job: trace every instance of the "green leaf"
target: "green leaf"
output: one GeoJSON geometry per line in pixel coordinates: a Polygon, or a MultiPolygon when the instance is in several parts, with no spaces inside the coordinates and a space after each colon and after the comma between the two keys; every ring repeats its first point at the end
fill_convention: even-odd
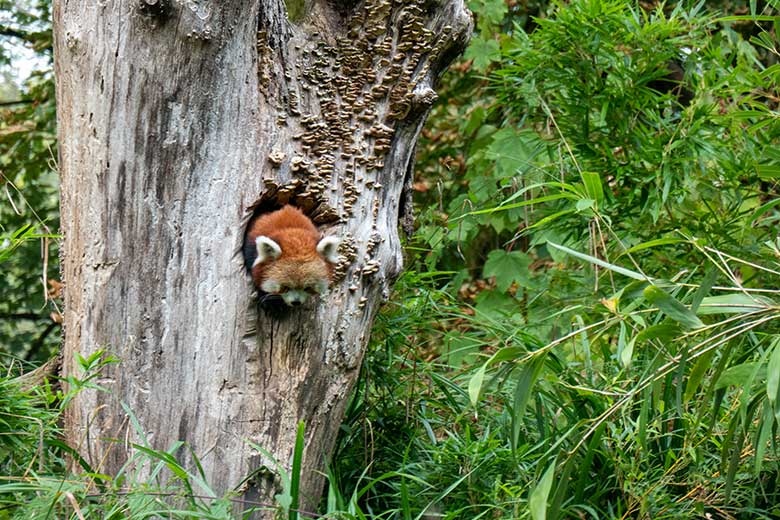
{"type": "Polygon", "coordinates": [[[641,243],[631,247],[622,252],[619,256],[623,256],[624,255],[659,246],[664,245],[676,244],[685,240],[673,238],[662,238],[641,243]]]}
{"type": "Polygon", "coordinates": [[[633,337],[625,346],[620,353],[620,361],[622,366],[626,368],[630,367],[633,355],[634,348],[636,340],[636,337],[633,337]]]}
{"type": "Polygon", "coordinates": [[[712,350],[700,356],[690,374],[686,383],[684,398],[684,402],[689,402],[693,397],[700,385],[708,369],[711,368],[712,359],[716,351],[712,350]]]}
{"type": "Polygon", "coordinates": [[[546,520],[547,500],[551,488],[554,475],[554,471],[556,466],[556,460],[553,460],[545,472],[537,486],[531,492],[529,496],[529,509],[533,520],[546,520]]]}
{"type": "Polygon", "coordinates": [[[780,165],[776,164],[757,164],[758,176],[761,178],[767,180],[775,179],[780,177],[780,165]]]}
{"type": "Polygon", "coordinates": [[[528,171],[532,166],[532,162],[545,148],[544,142],[540,140],[537,134],[531,131],[519,131],[514,128],[504,128],[494,133],[492,139],[486,150],[485,157],[495,165],[495,173],[500,178],[510,178],[528,171]]]}
{"type": "Polygon", "coordinates": [[[675,321],[679,323],[684,327],[691,329],[696,329],[704,327],[704,324],[693,312],[680,302],[660,288],[654,285],[649,285],[643,292],[646,299],[652,304],[658,307],[659,310],[675,321]]]}
{"type": "Polygon", "coordinates": [[[764,296],[753,296],[742,293],[734,293],[723,295],[703,298],[702,303],[696,313],[700,315],[717,314],[733,314],[748,313],[770,308],[777,305],[772,299],[764,296]]]}
{"type": "Polygon", "coordinates": [[[751,381],[756,378],[761,379],[765,378],[764,367],[760,367],[761,363],[757,362],[747,362],[742,364],[730,367],[725,370],[715,385],[715,389],[720,389],[730,386],[743,387],[747,381],[751,381]],[[757,375],[753,374],[759,369],[757,375]]]}
{"type": "Polygon", "coordinates": [[[681,327],[675,322],[666,321],[648,327],[637,334],[636,339],[638,341],[647,341],[653,339],[659,339],[663,343],[669,343],[681,334],[681,327]]]}
{"type": "Polygon", "coordinates": [[[469,383],[468,392],[471,402],[474,406],[478,403],[485,376],[488,367],[496,363],[516,358],[525,352],[521,347],[506,347],[501,349],[491,356],[477,371],[471,379],[469,383]]]}
{"type": "Polygon", "coordinates": [[[528,269],[531,263],[531,258],[523,252],[515,251],[508,252],[498,249],[490,252],[484,266],[483,273],[484,278],[495,277],[496,285],[499,290],[504,292],[508,290],[515,281],[522,287],[528,287],[532,284],[528,269]]]}
{"type": "Polygon", "coordinates": [[[497,24],[502,21],[508,10],[507,3],[503,0],[473,0],[467,3],[472,12],[477,13],[481,19],[492,24],[497,24]]]}
{"type": "Polygon", "coordinates": [[[582,171],[581,176],[586,193],[589,198],[594,200],[599,205],[603,200],[603,188],[600,176],[598,173],[594,172],[582,171]]]}
{"type": "Polygon", "coordinates": [[[768,399],[773,409],[776,420],[780,425],[780,336],[775,336],[773,343],[773,351],[769,359],[767,366],[767,378],[766,387],[768,399]]]}
{"type": "Polygon", "coordinates": [[[500,59],[499,43],[493,39],[484,39],[480,37],[473,39],[464,55],[464,58],[473,60],[473,64],[474,68],[483,73],[491,63],[500,59]]]}
{"type": "Polygon", "coordinates": [[[288,520],[298,520],[299,496],[299,492],[304,442],[305,442],[304,433],[305,428],[304,421],[299,421],[297,431],[294,449],[291,473],[290,490],[289,494],[290,496],[289,513],[288,520]]]}
{"type": "Polygon", "coordinates": [[[541,373],[545,360],[545,354],[536,357],[524,366],[518,375],[514,393],[512,423],[512,449],[515,450],[519,439],[520,428],[527,404],[532,394],[532,390],[535,383],[541,373]]]}
{"type": "Polygon", "coordinates": [[[468,393],[472,405],[476,407],[477,403],[478,403],[488,363],[481,366],[470,380],[468,387],[468,393]]]}
{"type": "Polygon", "coordinates": [[[595,209],[596,205],[594,199],[580,199],[575,203],[575,207],[578,212],[582,212],[587,210],[591,210],[595,209]]]}
{"type": "Polygon", "coordinates": [[[614,265],[592,256],[581,253],[564,246],[548,241],[547,244],[554,248],[591,263],[631,278],[641,281],[648,281],[647,277],[635,272],[619,266],[614,265]]]}

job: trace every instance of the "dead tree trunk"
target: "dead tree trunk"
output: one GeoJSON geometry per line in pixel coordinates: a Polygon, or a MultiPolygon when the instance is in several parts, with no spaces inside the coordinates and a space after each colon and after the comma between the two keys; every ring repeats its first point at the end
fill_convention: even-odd
{"type": "Polygon", "coordinates": [[[185,440],[200,461],[211,484],[222,493],[256,472],[239,490],[248,498],[268,503],[277,489],[259,468],[270,463],[245,441],[257,443],[286,465],[292,457],[297,421],[305,421],[306,433],[301,488],[307,507],[315,507],[323,484],[318,472],[331,452],[347,398],[357,374],[376,308],[388,295],[402,260],[398,234],[399,204],[413,157],[414,144],[435,95],[433,81],[466,43],[472,22],[461,0],[365,0],[358,3],[317,0],[215,1],[136,0],[132,2],[78,2],[59,0],[54,9],[61,185],[65,311],[64,376],[78,375],[73,356],[105,349],[122,361],[105,369],[99,382],[108,392],[83,391],[69,409],[65,425],[69,440],[99,472],[114,472],[131,457],[134,442],[165,450],[176,440],[185,440]],[[258,307],[241,252],[246,224],[253,213],[289,202],[303,209],[322,229],[344,237],[335,286],[317,302],[276,315],[258,307]],[[134,429],[122,403],[135,413],[142,432],[134,429]]]}

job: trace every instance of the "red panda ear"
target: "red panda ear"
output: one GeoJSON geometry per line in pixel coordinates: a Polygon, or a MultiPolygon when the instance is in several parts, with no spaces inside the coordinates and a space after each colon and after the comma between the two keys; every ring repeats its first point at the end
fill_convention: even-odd
{"type": "Polygon", "coordinates": [[[337,250],[340,243],[340,239],[333,236],[326,236],[320,240],[316,248],[317,252],[328,262],[332,264],[339,263],[338,254],[337,250]]]}
{"type": "Polygon", "coordinates": [[[275,241],[265,236],[258,236],[256,239],[257,256],[252,267],[269,260],[276,260],[281,254],[281,248],[275,241]]]}

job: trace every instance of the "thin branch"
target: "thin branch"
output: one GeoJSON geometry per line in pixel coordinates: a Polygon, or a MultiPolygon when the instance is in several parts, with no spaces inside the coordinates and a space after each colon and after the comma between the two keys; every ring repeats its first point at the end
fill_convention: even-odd
{"type": "Polygon", "coordinates": [[[20,320],[43,321],[51,321],[50,317],[46,315],[41,315],[31,312],[24,312],[20,313],[0,313],[0,319],[20,320]]]}
{"type": "Polygon", "coordinates": [[[9,106],[34,103],[34,100],[28,99],[19,99],[21,100],[5,101],[0,102],[0,106],[9,106]]]}
{"type": "MultiPolygon", "coordinates": [[[[30,32],[3,25],[0,25],[0,36],[9,37],[19,39],[36,47],[36,49],[47,36],[47,32],[30,32]]],[[[37,50],[51,49],[51,45],[49,44],[43,49],[39,49],[37,50]]]]}

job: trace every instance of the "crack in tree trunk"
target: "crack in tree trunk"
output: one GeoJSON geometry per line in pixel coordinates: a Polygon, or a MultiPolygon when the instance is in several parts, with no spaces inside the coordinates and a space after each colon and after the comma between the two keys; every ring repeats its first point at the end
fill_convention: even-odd
{"type": "Polygon", "coordinates": [[[244,496],[268,503],[279,489],[267,468],[275,466],[246,441],[260,445],[285,467],[291,460],[298,421],[305,421],[306,434],[301,485],[304,509],[315,509],[324,483],[319,471],[332,451],[349,392],[356,378],[375,312],[387,296],[402,264],[398,227],[400,202],[416,139],[435,96],[433,82],[468,40],[472,21],[461,0],[366,0],[354,5],[311,0],[288,6],[296,19],[291,23],[282,2],[184,2],[148,1],[136,4],[55,2],[55,60],[59,114],[65,314],[64,375],[78,375],[73,354],[88,355],[104,347],[123,361],[104,370],[101,381],[107,392],[83,391],[65,416],[68,440],[89,456],[94,471],[114,473],[133,456],[132,442],[167,450],[175,440],[186,440],[217,492],[239,486],[244,496]],[[320,301],[281,314],[258,308],[241,252],[245,226],[255,210],[289,202],[303,208],[318,224],[343,238],[336,283],[320,301]],[[135,413],[141,432],[132,427],[122,403],[135,413]]]}

